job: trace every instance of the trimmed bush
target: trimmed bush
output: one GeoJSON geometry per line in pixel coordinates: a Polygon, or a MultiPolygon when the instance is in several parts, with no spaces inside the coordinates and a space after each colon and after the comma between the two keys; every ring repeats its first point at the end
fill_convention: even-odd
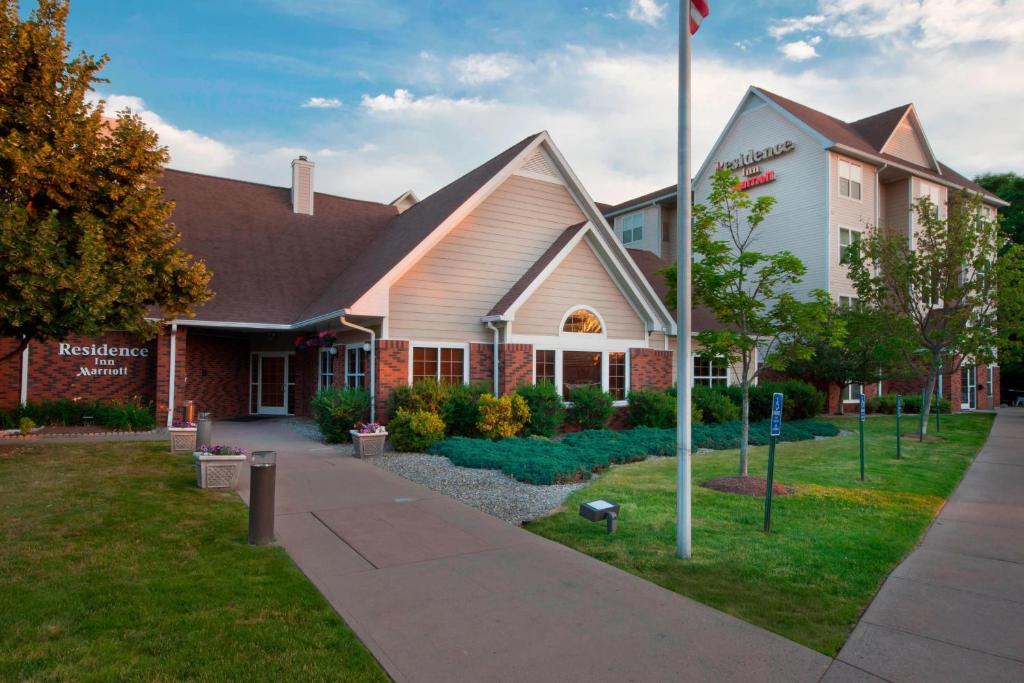
{"type": "Polygon", "coordinates": [[[666,392],[645,390],[629,391],[627,398],[629,403],[630,417],[630,423],[634,426],[641,426],[662,429],[674,428],[677,423],[677,404],[676,397],[666,392]]]}
{"type": "Polygon", "coordinates": [[[566,412],[562,399],[554,385],[549,382],[542,382],[536,385],[520,385],[515,392],[525,400],[530,412],[530,418],[523,433],[529,436],[538,436],[551,437],[559,432],[565,420],[566,412]]]}
{"type": "Polygon", "coordinates": [[[95,404],[93,415],[96,423],[110,428],[125,431],[136,431],[152,429],[155,424],[155,419],[151,408],[132,401],[116,401],[109,403],[95,404]]]}
{"type": "Polygon", "coordinates": [[[19,421],[19,430],[23,435],[28,434],[37,426],[35,422],[30,418],[28,417],[22,417],[19,421]]]}
{"type": "MultiPolygon", "coordinates": [[[[425,452],[433,444],[444,439],[445,425],[443,421],[437,414],[426,411],[411,411],[400,408],[388,424],[388,429],[392,445],[395,450],[402,452],[425,452]]],[[[488,443],[484,441],[474,439],[473,443],[488,443]]]]}
{"type": "Polygon", "coordinates": [[[398,410],[431,412],[440,415],[443,401],[447,395],[451,385],[441,385],[435,379],[417,380],[413,385],[403,385],[395,387],[390,391],[387,401],[388,413],[391,417],[397,415],[398,410]]]}
{"type": "MultiPolygon", "coordinates": [[[[896,394],[889,394],[867,400],[867,409],[869,413],[896,414],[896,394]]],[[[903,395],[903,413],[908,414],[919,414],[921,409],[921,393],[903,395]]],[[[951,401],[942,397],[940,409],[943,413],[951,413],[951,401]]],[[[934,414],[935,399],[933,398],[930,410],[934,414]]]]}
{"type": "Polygon", "coordinates": [[[514,394],[498,397],[489,394],[485,394],[479,398],[478,407],[480,419],[477,425],[479,431],[485,438],[496,439],[509,438],[519,435],[530,419],[530,411],[526,402],[520,395],[514,394]]]}
{"type": "Polygon", "coordinates": [[[85,424],[85,416],[91,417],[96,425],[127,431],[135,431],[153,428],[155,421],[152,405],[143,405],[137,398],[126,401],[101,402],[93,401],[74,401],[67,398],[48,401],[34,402],[5,413],[0,413],[0,428],[18,428],[20,418],[29,418],[37,426],[76,426],[85,424]]]}
{"type": "Polygon", "coordinates": [[[614,411],[612,395],[603,391],[598,386],[582,386],[569,391],[568,400],[573,404],[568,413],[570,422],[582,429],[601,429],[605,428],[614,411]]]}
{"type": "Polygon", "coordinates": [[[740,408],[730,400],[729,396],[725,392],[702,385],[694,385],[692,393],[692,400],[694,408],[701,416],[700,422],[707,424],[735,421],[740,419],[740,408]]]}
{"type": "Polygon", "coordinates": [[[445,423],[447,436],[456,436],[475,437],[479,434],[477,425],[480,420],[480,414],[478,403],[481,396],[487,393],[488,389],[486,384],[477,383],[470,385],[450,385],[445,387],[444,395],[440,403],[440,415],[445,423]]]}
{"type": "Polygon", "coordinates": [[[364,421],[368,418],[370,406],[370,395],[362,388],[343,387],[345,388],[326,388],[318,391],[311,403],[314,418],[327,443],[342,443],[351,441],[350,431],[356,423],[364,421]]]}

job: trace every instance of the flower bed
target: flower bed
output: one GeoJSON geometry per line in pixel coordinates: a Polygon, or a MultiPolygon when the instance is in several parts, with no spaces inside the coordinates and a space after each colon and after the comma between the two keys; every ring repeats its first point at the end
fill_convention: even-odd
{"type": "MultiPolygon", "coordinates": [[[[593,472],[603,470],[610,465],[636,461],[657,455],[666,456],[676,454],[676,430],[639,427],[626,431],[591,430],[570,434],[559,442],[539,437],[515,438],[493,441],[457,437],[437,442],[427,452],[448,457],[454,464],[465,467],[499,470],[520,481],[536,484],[566,483],[588,479],[593,472]]],[[[711,425],[693,425],[693,448],[725,449],[738,448],[741,429],[739,422],[711,425]]],[[[836,436],[840,431],[832,424],[810,420],[799,420],[784,424],[779,441],[796,441],[809,440],[819,436],[836,436]]],[[[768,443],[769,421],[763,421],[750,425],[750,443],[755,445],[768,443]]]]}

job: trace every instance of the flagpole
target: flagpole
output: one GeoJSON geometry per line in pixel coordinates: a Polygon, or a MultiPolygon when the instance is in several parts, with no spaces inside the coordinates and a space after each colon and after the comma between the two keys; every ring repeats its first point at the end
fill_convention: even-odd
{"type": "Polygon", "coordinates": [[[690,367],[692,297],[691,292],[691,226],[692,222],[690,148],[691,109],[690,104],[691,57],[690,0],[680,1],[679,22],[678,160],[677,233],[677,392],[677,557],[687,559],[691,558],[691,402],[690,367]]]}

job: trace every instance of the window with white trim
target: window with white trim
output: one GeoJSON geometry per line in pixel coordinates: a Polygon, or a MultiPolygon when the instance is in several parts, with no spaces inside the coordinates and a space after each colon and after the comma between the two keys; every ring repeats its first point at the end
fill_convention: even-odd
{"type": "Polygon", "coordinates": [[[862,392],[863,394],[863,385],[858,383],[851,383],[844,388],[842,401],[845,403],[855,402],[859,403],[859,397],[862,392]]]}
{"type": "Polygon", "coordinates": [[[317,387],[321,390],[332,387],[334,382],[334,362],[335,356],[331,352],[334,348],[321,348],[319,352],[318,382],[317,387]]]}
{"type": "Polygon", "coordinates": [[[553,350],[536,350],[535,355],[535,384],[548,383],[555,384],[555,355],[557,353],[553,350]]]}
{"type": "Polygon", "coordinates": [[[612,395],[614,400],[621,401],[626,399],[626,354],[623,352],[608,352],[608,390],[612,395]]]}
{"type": "Polygon", "coordinates": [[[644,233],[644,214],[643,211],[626,215],[622,221],[622,242],[626,245],[642,241],[644,233]]]}
{"type": "Polygon", "coordinates": [[[862,167],[858,164],[847,161],[843,159],[838,159],[838,168],[839,196],[859,200],[862,198],[862,167]]]}
{"type": "Polygon", "coordinates": [[[841,295],[838,297],[840,308],[847,309],[855,309],[859,307],[859,298],[849,296],[841,295]]]}
{"type": "Polygon", "coordinates": [[[840,253],[839,260],[840,264],[849,264],[851,261],[853,248],[860,244],[862,237],[862,232],[858,230],[840,227],[839,230],[839,241],[840,253]]]}
{"type": "Polygon", "coordinates": [[[693,358],[693,382],[695,385],[714,386],[724,386],[728,385],[728,363],[724,358],[696,355],[693,358]]]}
{"type": "Polygon", "coordinates": [[[589,334],[599,334],[603,332],[603,327],[600,320],[596,314],[584,308],[574,310],[563,323],[562,332],[589,334]]]}
{"type": "Polygon", "coordinates": [[[345,386],[353,388],[366,388],[365,369],[365,353],[364,349],[361,345],[347,348],[345,358],[345,386]]]}
{"type": "Polygon", "coordinates": [[[460,348],[413,346],[412,382],[427,379],[434,379],[441,384],[463,384],[465,377],[465,350],[460,348]]]}
{"type": "Polygon", "coordinates": [[[940,186],[922,181],[920,183],[920,190],[918,196],[919,200],[927,197],[930,201],[933,208],[933,214],[936,218],[940,215],[941,199],[941,191],[940,186]]]}

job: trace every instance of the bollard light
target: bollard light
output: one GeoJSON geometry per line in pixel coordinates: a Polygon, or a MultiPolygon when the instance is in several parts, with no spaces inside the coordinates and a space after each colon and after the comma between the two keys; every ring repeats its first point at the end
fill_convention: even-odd
{"type": "Polygon", "coordinates": [[[580,505],[579,514],[586,519],[592,522],[607,521],[607,534],[613,534],[616,530],[616,522],[620,508],[618,504],[603,500],[597,500],[584,503],[580,505]]]}
{"type": "Polygon", "coordinates": [[[249,543],[256,545],[267,545],[274,541],[274,526],[276,459],[276,451],[253,451],[250,462],[249,543]]]}
{"type": "Polygon", "coordinates": [[[196,449],[200,450],[203,445],[208,446],[212,445],[212,417],[210,412],[199,412],[198,417],[196,437],[196,449]]]}

